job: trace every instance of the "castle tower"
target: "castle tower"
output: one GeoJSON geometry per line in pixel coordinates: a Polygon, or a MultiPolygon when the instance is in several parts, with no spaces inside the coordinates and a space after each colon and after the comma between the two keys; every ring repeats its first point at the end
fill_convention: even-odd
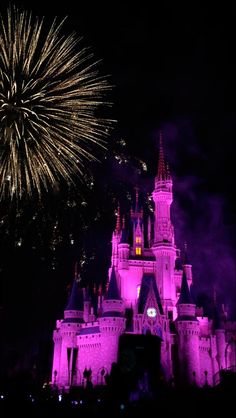
{"type": "Polygon", "coordinates": [[[189,259],[187,247],[187,243],[185,241],[184,248],[183,266],[183,268],[185,271],[187,279],[188,285],[190,287],[192,283],[192,265],[189,259]]]}
{"type": "Polygon", "coordinates": [[[94,320],[94,315],[91,315],[91,298],[88,287],[83,289],[84,301],[84,308],[83,310],[84,314],[83,316],[84,322],[89,322],[93,318],[94,320]]]}
{"type": "Polygon", "coordinates": [[[118,244],[120,243],[121,235],[121,224],[120,209],[120,205],[118,204],[117,212],[117,216],[116,225],[115,229],[112,235],[112,256],[111,260],[112,266],[118,267],[118,244]]]}
{"type": "Polygon", "coordinates": [[[140,205],[139,198],[139,191],[137,187],[134,189],[136,190],[135,197],[135,205],[134,209],[135,210],[131,209],[131,219],[133,226],[133,255],[137,256],[141,256],[143,255],[144,243],[144,239],[143,218],[143,210],[140,205]]]}
{"type": "Polygon", "coordinates": [[[179,372],[180,381],[186,383],[194,383],[199,384],[200,363],[199,354],[199,323],[195,316],[196,310],[196,306],[194,303],[189,290],[187,279],[185,271],[183,271],[180,296],[177,305],[178,316],[176,322],[177,326],[178,338],[179,372]]]}
{"type": "Polygon", "coordinates": [[[120,335],[124,332],[125,328],[124,308],[124,304],[121,298],[117,283],[115,268],[113,266],[112,270],[109,284],[107,293],[104,298],[103,303],[103,310],[102,317],[98,318],[102,341],[101,341],[103,349],[102,355],[104,359],[104,365],[109,373],[113,362],[117,362],[119,339],[120,335]]]}
{"type": "Polygon", "coordinates": [[[120,242],[118,245],[118,269],[126,269],[126,271],[129,267],[129,260],[130,250],[130,246],[128,242],[127,231],[125,225],[125,217],[123,217],[122,226],[121,237],[120,242]]]}
{"type": "Polygon", "coordinates": [[[172,311],[176,301],[176,292],[174,278],[174,272],[176,255],[176,251],[173,226],[171,220],[170,211],[170,207],[173,200],[172,185],[172,180],[165,162],[162,138],[162,134],[160,134],[160,143],[159,154],[158,171],[155,180],[155,188],[152,195],[155,206],[154,242],[152,248],[152,250],[155,255],[157,263],[156,276],[157,284],[165,313],[172,311]]]}
{"type": "Polygon", "coordinates": [[[225,329],[224,324],[222,320],[222,316],[217,305],[216,294],[216,290],[214,287],[213,294],[213,330],[215,334],[216,338],[217,355],[216,358],[218,365],[218,369],[220,370],[225,368],[226,366],[226,358],[225,354],[226,346],[225,329]]]}
{"type": "Polygon", "coordinates": [[[84,311],[83,313],[84,305],[83,289],[79,289],[77,280],[75,278],[74,280],[71,292],[64,314],[64,319],[60,321],[57,321],[57,327],[53,334],[54,344],[53,369],[52,374],[52,381],[60,387],[68,387],[73,384],[76,384],[77,378],[76,371],[77,373],[78,350],[76,340],[76,335],[84,322],[84,311]]]}

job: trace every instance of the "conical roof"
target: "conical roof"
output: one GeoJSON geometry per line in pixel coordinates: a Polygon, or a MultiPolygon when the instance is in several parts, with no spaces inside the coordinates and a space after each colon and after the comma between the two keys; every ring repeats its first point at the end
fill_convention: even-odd
{"type": "Polygon", "coordinates": [[[104,298],[106,300],[121,300],[120,293],[118,288],[116,274],[114,266],[113,265],[112,270],[110,280],[108,287],[108,290],[104,298]]]}
{"type": "Polygon", "coordinates": [[[194,304],[193,298],[192,298],[187,281],[187,279],[185,271],[183,271],[182,281],[181,286],[180,296],[178,300],[177,305],[182,304],[194,304]]]}
{"type": "Polygon", "coordinates": [[[74,279],[70,296],[65,310],[72,310],[83,311],[84,307],[83,308],[84,299],[83,294],[83,290],[78,287],[78,283],[76,279],[74,279]]]}

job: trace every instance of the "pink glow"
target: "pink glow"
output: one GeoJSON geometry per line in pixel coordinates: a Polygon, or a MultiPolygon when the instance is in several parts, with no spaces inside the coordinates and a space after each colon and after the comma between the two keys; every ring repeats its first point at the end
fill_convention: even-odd
{"type": "MultiPolygon", "coordinates": [[[[105,295],[99,297],[98,314],[96,318],[90,302],[84,302],[84,310],[65,310],[64,319],[57,322],[57,328],[54,332],[54,350],[52,380],[56,386],[67,388],[71,385],[85,385],[89,378],[93,384],[105,384],[105,375],[110,372],[112,363],[117,361],[119,338],[126,330],[125,308],[133,309],[133,320],[132,329],[126,332],[137,334],[149,332],[161,337],[161,366],[166,380],[173,378],[179,383],[194,383],[201,386],[205,384],[213,385],[215,375],[223,368],[235,366],[236,356],[236,344],[231,343],[232,339],[236,340],[236,323],[226,324],[215,330],[211,320],[206,317],[196,316],[196,306],[192,303],[178,303],[182,279],[182,271],[174,269],[178,251],[175,244],[175,236],[170,214],[170,208],[173,200],[172,187],[172,180],[166,167],[163,148],[161,144],[158,173],[155,179],[155,188],[152,195],[155,206],[154,232],[149,219],[145,226],[143,212],[139,205],[139,198],[137,190],[135,208],[131,210],[132,233],[133,233],[132,245],[126,241],[121,226],[119,208],[116,226],[112,236],[111,267],[108,274],[111,281],[113,267],[114,271],[119,297],[107,299],[105,295]],[[142,290],[142,282],[144,275],[150,282],[148,291],[142,290]],[[146,230],[148,246],[144,247],[144,234],[146,230]],[[160,301],[156,299],[158,291],[160,301]],[[177,357],[172,354],[177,351],[177,357]]],[[[192,264],[184,264],[184,268],[188,287],[192,282],[192,264]]]]}

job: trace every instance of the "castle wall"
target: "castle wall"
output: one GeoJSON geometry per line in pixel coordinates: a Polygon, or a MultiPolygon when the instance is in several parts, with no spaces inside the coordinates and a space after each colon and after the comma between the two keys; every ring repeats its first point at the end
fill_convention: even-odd
{"type": "Polygon", "coordinates": [[[85,369],[91,369],[92,373],[92,382],[95,386],[100,383],[99,376],[100,376],[99,372],[105,365],[104,361],[103,344],[103,340],[100,332],[99,333],[81,336],[77,336],[78,354],[78,358],[77,367],[79,371],[77,383],[78,385],[82,383],[84,379],[83,375],[85,369]]]}
{"type": "Polygon", "coordinates": [[[62,340],[61,335],[59,330],[55,330],[53,334],[54,346],[53,365],[52,372],[52,376],[51,381],[52,379],[53,384],[57,384],[59,376],[60,376],[60,366],[61,352],[62,340]]]}
{"type": "Polygon", "coordinates": [[[199,384],[200,370],[199,347],[199,328],[198,324],[194,321],[178,321],[178,348],[180,367],[180,378],[181,382],[190,383],[194,383],[199,384]]]}
{"type": "Polygon", "coordinates": [[[207,384],[211,386],[213,385],[213,374],[214,376],[213,362],[211,346],[211,342],[210,338],[205,337],[201,337],[199,340],[199,353],[200,367],[200,371],[199,382],[200,386],[205,386],[203,385],[207,384]]]}
{"type": "Polygon", "coordinates": [[[108,371],[109,374],[112,366],[112,363],[117,362],[118,353],[119,339],[120,335],[124,332],[125,326],[125,318],[119,317],[100,317],[99,320],[99,324],[102,336],[101,337],[102,344],[101,351],[101,355],[104,362],[104,366],[108,371]]]}

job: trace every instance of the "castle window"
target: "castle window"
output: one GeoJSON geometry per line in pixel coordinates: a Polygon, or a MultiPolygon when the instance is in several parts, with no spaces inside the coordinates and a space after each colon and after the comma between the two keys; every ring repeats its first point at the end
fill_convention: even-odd
{"type": "Polygon", "coordinates": [[[137,288],[137,298],[139,298],[140,293],[141,285],[138,285],[137,288]]]}
{"type": "Polygon", "coordinates": [[[141,244],[141,237],[136,237],[136,242],[137,244],[141,244]]]}
{"type": "Polygon", "coordinates": [[[141,247],[136,247],[136,255],[141,255],[141,247]]]}

